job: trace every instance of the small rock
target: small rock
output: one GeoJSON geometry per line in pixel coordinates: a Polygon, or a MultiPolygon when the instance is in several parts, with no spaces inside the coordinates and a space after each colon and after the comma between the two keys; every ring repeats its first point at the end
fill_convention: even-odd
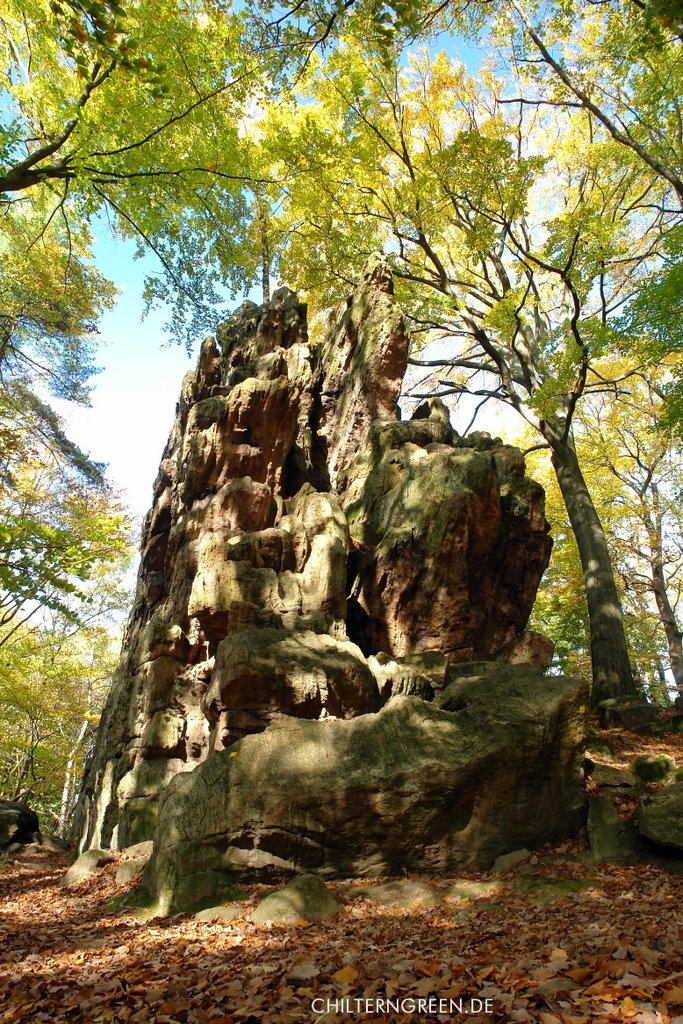
{"type": "Polygon", "coordinates": [[[610,787],[631,787],[637,784],[638,780],[630,768],[622,768],[615,765],[611,765],[596,763],[591,766],[588,772],[596,785],[610,787]]]}
{"type": "Polygon", "coordinates": [[[128,884],[142,872],[147,862],[144,859],[139,861],[123,861],[117,867],[115,879],[117,885],[121,885],[128,884]]]}
{"type": "Polygon", "coordinates": [[[418,904],[425,906],[433,905],[438,902],[438,897],[429,885],[425,883],[400,880],[393,880],[384,884],[361,886],[345,886],[342,891],[347,898],[360,898],[386,906],[396,905],[406,907],[418,904]]]}
{"type": "Polygon", "coordinates": [[[648,782],[661,782],[676,769],[676,763],[674,759],[666,754],[662,753],[654,755],[640,755],[635,758],[631,765],[631,769],[636,776],[643,781],[648,782]]]}
{"type": "Polygon", "coordinates": [[[343,910],[342,906],[331,896],[324,883],[318,876],[308,874],[294,877],[286,886],[267,895],[253,913],[249,916],[249,920],[255,923],[263,923],[275,921],[289,922],[316,921],[333,916],[343,910]]]}
{"type": "Polygon", "coordinates": [[[153,850],[153,841],[149,840],[135,844],[124,849],[121,854],[121,861],[138,861],[146,863],[151,857],[153,850]]]}
{"type": "Polygon", "coordinates": [[[588,835],[594,860],[598,863],[636,863],[640,858],[638,838],[632,825],[620,816],[611,799],[605,795],[590,798],[588,816],[588,835]]]}
{"type": "Polygon", "coordinates": [[[531,852],[526,849],[520,849],[497,857],[492,868],[496,872],[505,872],[510,871],[516,866],[527,860],[531,857],[531,852]]]}
{"type": "Polygon", "coordinates": [[[198,912],[194,915],[196,920],[211,923],[219,923],[231,921],[239,917],[242,912],[242,908],[238,905],[218,905],[198,912]]]}
{"type": "Polygon", "coordinates": [[[626,701],[622,702],[611,698],[601,702],[598,706],[598,713],[600,724],[603,728],[610,728],[631,729],[637,731],[651,724],[658,718],[659,710],[653,705],[636,701],[630,702],[626,701]]]}
{"type": "Polygon", "coordinates": [[[40,841],[40,835],[39,822],[36,813],[26,805],[18,802],[0,800],[0,850],[29,844],[40,841]]]}

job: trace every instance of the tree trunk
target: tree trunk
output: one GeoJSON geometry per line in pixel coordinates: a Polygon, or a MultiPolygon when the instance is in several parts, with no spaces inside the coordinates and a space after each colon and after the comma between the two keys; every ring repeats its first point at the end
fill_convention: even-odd
{"type": "Polygon", "coordinates": [[[257,221],[260,240],[261,270],[262,296],[262,301],[265,303],[270,300],[270,273],[271,263],[270,244],[268,230],[268,211],[264,200],[261,196],[257,196],[257,221]]]}
{"type": "Polygon", "coordinates": [[[77,739],[69,753],[65,773],[60,806],[60,812],[58,820],[58,835],[63,839],[66,835],[68,822],[73,809],[74,785],[74,771],[75,759],[81,744],[86,734],[89,720],[85,719],[81,725],[77,739]]]}
{"type": "Polygon", "coordinates": [[[639,697],[628,655],[623,622],[623,613],[615,582],[606,536],[583,476],[575,449],[569,440],[556,437],[549,428],[545,435],[552,452],[552,461],[577,544],[583,571],[590,625],[591,655],[593,678],[591,703],[595,705],[607,698],[633,699],[639,697]]]}
{"type": "Polygon", "coordinates": [[[651,489],[655,500],[655,511],[649,524],[650,562],[652,581],[652,587],[659,613],[660,619],[667,641],[670,665],[676,687],[679,693],[683,694],[683,634],[676,620],[675,613],[668,596],[664,566],[661,514],[658,507],[659,496],[657,487],[653,484],[651,489]]]}

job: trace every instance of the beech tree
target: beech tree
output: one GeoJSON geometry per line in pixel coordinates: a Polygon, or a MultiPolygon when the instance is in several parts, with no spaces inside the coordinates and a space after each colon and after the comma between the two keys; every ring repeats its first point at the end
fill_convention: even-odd
{"type": "MultiPolygon", "coordinates": [[[[623,360],[608,371],[623,378],[619,388],[589,396],[578,409],[575,428],[576,444],[600,517],[608,533],[618,587],[625,611],[629,649],[639,680],[651,699],[666,703],[670,698],[667,680],[681,690],[681,602],[680,571],[683,558],[683,522],[680,499],[682,486],[680,442],[658,426],[662,402],[658,389],[666,374],[666,366],[652,380],[623,360]]],[[[559,664],[569,672],[586,670],[589,632],[585,605],[580,590],[580,561],[561,497],[546,456],[537,450],[530,458],[533,472],[546,487],[547,513],[553,525],[554,546],[551,564],[542,585],[534,612],[534,621],[540,629],[543,622],[555,640],[559,664]]],[[[605,376],[609,367],[600,367],[605,376]]]]}
{"type": "Polygon", "coordinates": [[[670,433],[658,428],[662,402],[659,383],[666,374],[664,366],[653,379],[634,372],[615,396],[595,395],[581,409],[581,421],[592,475],[607,476],[618,485],[612,499],[611,522],[614,549],[628,590],[635,595],[645,595],[654,606],[666,651],[665,657],[677,689],[683,693],[683,660],[680,570],[683,563],[683,519],[680,499],[683,492],[683,477],[681,473],[681,445],[670,433]]]}
{"type": "MultiPolygon", "coordinates": [[[[252,53],[243,41],[244,18],[215,3],[187,5],[171,0],[156,3],[153,18],[147,4],[65,0],[8,0],[0,20],[0,54],[4,108],[0,137],[0,202],[12,259],[21,262],[28,253],[46,254],[46,246],[59,243],[68,255],[72,275],[88,259],[88,233],[95,215],[109,220],[111,227],[157,255],[160,272],[148,281],[148,300],[170,300],[173,306],[172,326],[177,336],[193,338],[213,320],[208,310],[223,299],[220,290],[227,279],[235,290],[250,285],[255,261],[239,243],[249,219],[249,203],[240,145],[240,119],[245,111],[249,89],[274,61],[252,53]]],[[[81,272],[80,334],[96,322],[101,279],[85,281],[81,272]]],[[[12,282],[2,279],[4,302],[15,299],[12,282]]],[[[46,298],[64,306],[59,288],[52,288],[46,298]]]]}
{"type": "Polygon", "coordinates": [[[242,163],[240,125],[252,80],[274,63],[243,45],[244,16],[231,14],[219,3],[186,4],[164,0],[154,6],[132,0],[123,6],[116,0],[7,0],[0,13],[0,385],[0,627],[15,627],[41,607],[69,614],[68,599],[89,581],[95,562],[116,554],[122,534],[121,512],[104,479],[103,469],[69,440],[49,402],[52,396],[87,404],[96,358],[98,320],[115,301],[115,289],[92,261],[92,233],[109,229],[136,240],[139,250],[155,253],[160,271],[147,282],[147,302],[170,301],[173,335],[188,342],[214,324],[213,306],[224,303],[223,283],[246,288],[258,270],[258,259],[240,240],[250,233],[250,196],[242,163]]]}

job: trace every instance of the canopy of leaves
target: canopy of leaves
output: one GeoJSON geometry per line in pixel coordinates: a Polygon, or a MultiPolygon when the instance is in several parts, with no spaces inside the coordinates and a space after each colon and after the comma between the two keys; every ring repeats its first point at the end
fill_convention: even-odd
{"type": "Polygon", "coordinates": [[[4,797],[26,801],[38,811],[46,831],[65,833],[71,815],[86,756],[92,747],[94,735],[115,663],[117,638],[101,623],[93,623],[77,631],[60,615],[38,628],[22,627],[0,652],[0,712],[3,722],[0,744],[0,791],[4,797]]]}
{"type": "MultiPolygon", "coordinates": [[[[247,113],[248,88],[273,62],[243,45],[244,17],[217,3],[180,4],[174,0],[159,0],[151,17],[149,4],[133,0],[125,4],[68,0],[7,0],[0,23],[0,87],[2,91],[2,122],[0,126],[0,202],[7,244],[19,256],[18,283],[9,278],[3,288],[18,304],[27,292],[29,305],[42,290],[45,305],[51,302],[71,311],[72,323],[87,333],[108,293],[83,265],[87,259],[88,225],[97,212],[108,215],[112,227],[157,254],[160,275],[147,283],[149,300],[170,300],[174,306],[172,322],[176,336],[193,337],[215,321],[210,307],[221,300],[224,280],[240,290],[250,283],[255,261],[239,244],[250,223],[250,197],[240,139],[240,118],[247,113]],[[62,251],[52,272],[54,280],[43,282],[33,271],[46,246],[62,251]],[[72,305],[60,284],[60,261],[70,264],[67,285],[80,290],[81,302],[72,305]]],[[[64,329],[57,310],[42,323],[64,329]]],[[[27,317],[41,315],[29,307],[27,317]]]]}

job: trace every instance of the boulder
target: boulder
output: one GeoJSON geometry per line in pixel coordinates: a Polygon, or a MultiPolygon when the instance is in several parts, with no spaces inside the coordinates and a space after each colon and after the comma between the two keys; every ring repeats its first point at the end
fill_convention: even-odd
{"type": "Polygon", "coordinates": [[[313,722],[283,716],[265,731],[244,738],[226,750],[214,754],[191,773],[177,776],[162,796],[154,854],[145,872],[145,881],[163,912],[188,910],[199,901],[217,897],[238,877],[256,880],[276,879],[304,871],[328,877],[393,875],[407,870],[431,873],[489,869],[500,854],[573,835],[585,817],[582,781],[584,718],[588,692],[580,679],[551,678],[530,671],[527,676],[512,672],[503,692],[484,678],[463,683],[457,711],[443,711],[416,697],[396,696],[379,712],[347,720],[313,722]]]}
{"type": "Polygon", "coordinates": [[[495,861],[493,866],[493,870],[498,873],[503,873],[511,871],[519,865],[527,861],[532,855],[530,851],[525,849],[511,851],[510,853],[500,855],[495,861]]]}
{"type": "Polygon", "coordinates": [[[590,797],[588,813],[588,836],[593,859],[598,863],[632,864],[639,862],[641,850],[635,828],[621,816],[609,796],[590,797]]]}
{"type": "Polygon", "coordinates": [[[600,725],[607,729],[628,729],[637,731],[647,729],[658,719],[659,709],[653,705],[636,701],[621,701],[614,698],[610,698],[601,702],[597,708],[600,725]]]}
{"type": "Polygon", "coordinates": [[[587,758],[586,765],[586,772],[597,786],[614,788],[618,789],[622,788],[626,789],[638,785],[638,779],[631,769],[609,764],[597,764],[587,758]]]}
{"type": "Polygon", "coordinates": [[[10,849],[40,841],[40,830],[38,816],[27,805],[17,802],[0,800],[0,851],[10,849]]]}
{"type": "Polygon", "coordinates": [[[144,841],[126,848],[117,866],[115,879],[117,884],[127,884],[138,876],[143,871],[153,852],[153,843],[149,841],[144,841]]]}
{"type": "Polygon", "coordinates": [[[207,923],[219,924],[232,921],[241,916],[243,912],[243,907],[236,905],[218,905],[218,906],[207,908],[198,912],[194,915],[196,920],[207,923]]]}
{"type": "Polygon", "coordinates": [[[630,769],[637,778],[644,782],[661,782],[676,771],[676,762],[672,757],[663,753],[659,754],[646,754],[637,756],[631,764],[630,769]]]}
{"type": "Polygon", "coordinates": [[[304,874],[294,878],[280,889],[267,895],[249,916],[249,920],[258,924],[274,922],[283,922],[294,923],[319,921],[334,916],[343,911],[343,907],[333,897],[320,877],[310,874],[304,874]]]}
{"type": "Polygon", "coordinates": [[[382,650],[396,657],[432,650],[444,652],[452,662],[514,657],[515,661],[538,659],[547,667],[548,645],[534,653],[532,643],[521,643],[541,577],[548,563],[551,548],[542,489],[524,476],[522,454],[497,441],[484,451],[468,446],[468,438],[460,438],[454,446],[424,435],[426,425],[442,428],[440,421],[420,420],[411,422],[381,421],[373,424],[368,443],[348,470],[344,507],[356,547],[349,566],[355,575],[349,595],[348,632],[368,655],[382,650]]]}
{"type": "Polygon", "coordinates": [[[640,800],[637,815],[639,833],[660,846],[683,850],[683,780],[661,788],[654,792],[643,796],[640,800]]]}
{"type": "Polygon", "coordinates": [[[377,710],[381,702],[376,681],[360,650],[351,642],[308,631],[290,632],[283,630],[262,629],[246,631],[226,639],[219,645],[215,666],[203,706],[208,719],[214,724],[214,749],[221,749],[249,733],[260,731],[281,713],[312,719],[329,717],[345,718],[377,710]]]}

